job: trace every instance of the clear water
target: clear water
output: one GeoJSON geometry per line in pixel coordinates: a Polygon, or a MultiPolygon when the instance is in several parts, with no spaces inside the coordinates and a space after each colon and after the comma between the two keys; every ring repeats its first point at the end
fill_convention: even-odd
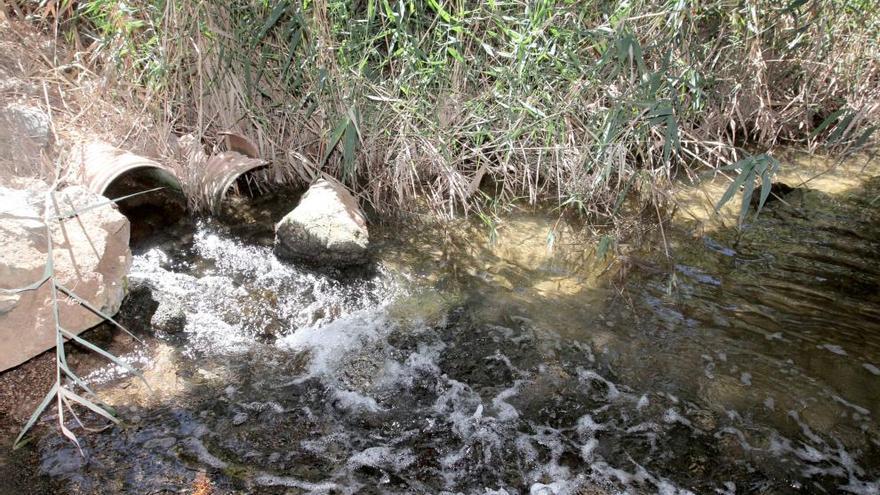
{"type": "Polygon", "coordinates": [[[494,241],[478,226],[464,224],[451,229],[375,229],[376,267],[346,274],[317,272],[275,259],[260,228],[247,234],[207,221],[137,254],[130,278],[140,297],[156,301],[158,307],[131,299],[123,310],[129,320],[147,322],[151,313],[185,315],[175,328],[159,330],[129,356],[157,377],[154,396],[140,396],[130,380],[108,366],[88,377],[121,407],[126,425],[82,436],[86,457],[58,435],[48,435],[39,442],[43,471],[75,492],[158,493],[188,490],[206,478],[216,493],[481,493],[580,494],[617,493],[880,493],[880,220],[871,201],[878,189],[876,183],[842,196],[802,190],[773,205],[740,235],[734,229],[697,233],[684,222],[666,228],[672,263],[660,244],[629,253],[610,264],[595,259],[593,248],[569,228],[544,214],[507,217],[494,241]],[[168,350],[165,360],[150,358],[159,346],[168,350]]]}

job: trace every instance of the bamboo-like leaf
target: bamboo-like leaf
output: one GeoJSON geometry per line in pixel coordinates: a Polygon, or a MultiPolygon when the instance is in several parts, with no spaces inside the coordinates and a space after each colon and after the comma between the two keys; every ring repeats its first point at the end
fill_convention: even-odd
{"type": "MultiPolygon", "coordinates": [[[[302,40],[302,28],[301,25],[291,32],[287,57],[286,61],[282,69],[281,74],[287,75],[300,44],[302,40]]],[[[285,77],[285,84],[289,84],[288,77],[285,77]]]]}
{"type": "Polygon", "coordinates": [[[761,173],[761,189],[760,193],[759,202],[756,212],[756,216],[760,213],[771,191],[772,184],[769,172],[769,170],[766,170],[761,173]]]}
{"type": "Polygon", "coordinates": [[[55,281],[55,286],[60,290],[99,316],[110,322],[125,332],[139,343],[144,343],[136,336],[125,327],[108,315],[96,308],[90,303],[78,296],[70,289],[55,281]]]}
{"type": "Polygon", "coordinates": [[[141,372],[137,369],[108,352],[80,337],[64,329],[61,329],[63,335],[68,338],[76,342],[101,355],[115,364],[136,376],[149,388],[149,385],[141,372]]]}
{"type": "Polygon", "coordinates": [[[78,376],[70,369],[66,362],[64,362],[59,364],[60,369],[64,372],[64,374],[78,386],[84,390],[88,395],[92,397],[103,406],[105,404],[100,399],[98,395],[78,376]]]}
{"type": "Polygon", "coordinates": [[[762,186],[759,200],[759,204],[756,212],[756,216],[760,213],[765,203],[771,192],[772,182],[772,178],[778,168],[778,161],[774,158],[764,154],[765,160],[763,169],[761,172],[761,178],[762,186]]]}
{"type": "Polygon", "coordinates": [[[86,426],[84,422],[80,418],[76,412],[69,398],[62,396],[63,403],[68,411],[72,416],[80,428],[81,428],[92,433],[98,433],[105,430],[111,426],[110,423],[100,428],[94,428],[86,426]]]}
{"type": "Polygon", "coordinates": [[[600,259],[604,259],[610,248],[614,239],[608,235],[603,235],[600,240],[597,246],[596,253],[596,257],[600,259]]]}
{"type": "Polygon", "coordinates": [[[745,220],[755,188],[756,178],[760,175],[762,183],[756,216],[761,210],[769,195],[772,182],[772,177],[778,169],[778,161],[770,155],[762,154],[762,155],[746,157],[724,169],[740,169],[739,173],[717,204],[716,211],[721,209],[742,187],[742,199],[739,218],[740,224],[745,220]]]}
{"type": "Polygon", "coordinates": [[[287,1],[280,1],[273,9],[270,15],[266,20],[263,26],[256,36],[253,41],[253,46],[255,46],[267,35],[269,31],[277,22],[288,6],[287,1]]]}
{"type": "Polygon", "coordinates": [[[358,142],[358,133],[353,120],[349,118],[349,122],[344,133],[343,150],[343,176],[347,179],[353,179],[355,172],[356,154],[356,150],[358,142]]]}
{"type": "Polygon", "coordinates": [[[747,175],[746,171],[751,169],[754,165],[754,159],[751,157],[747,157],[731,165],[730,167],[741,168],[742,170],[725,192],[722,197],[715,206],[716,211],[719,211],[734,195],[742,187],[747,175]]]}
{"type": "Polygon", "coordinates": [[[435,0],[427,0],[428,5],[437,12],[444,21],[450,24],[454,22],[452,15],[448,12],[435,0]]]}
{"type": "Polygon", "coordinates": [[[616,215],[626,199],[627,196],[630,189],[634,183],[637,177],[634,173],[626,183],[622,191],[618,192],[618,197],[616,201],[612,211],[612,215],[616,215]]]}
{"type": "Polygon", "coordinates": [[[346,114],[338,123],[331,136],[320,165],[323,166],[327,161],[331,153],[338,143],[350,123],[350,119],[346,114]]]}
{"type": "Polygon", "coordinates": [[[8,212],[4,212],[4,219],[13,220],[27,220],[43,222],[44,218],[40,217],[24,215],[18,215],[8,212]]]}
{"type": "Polygon", "coordinates": [[[62,434],[73,442],[79,451],[80,455],[84,457],[84,453],[80,444],[77,438],[73,432],[68,429],[64,424],[63,416],[59,405],[59,423],[62,434]]]}
{"type": "Polygon", "coordinates": [[[32,414],[28,421],[22,429],[15,441],[13,445],[14,450],[22,446],[21,441],[25,435],[33,426],[49,404],[58,390],[59,384],[56,382],[32,414]]]}
{"type": "Polygon", "coordinates": [[[663,162],[669,164],[673,150],[677,154],[680,150],[680,146],[678,126],[670,100],[665,100],[653,105],[653,108],[648,112],[649,122],[653,125],[665,125],[665,136],[663,150],[663,162]]]}
{"type": "Polygon", "coordinates": [[[809,136],[811,139],[816,137],[827,128],[834,122],[842,115],[848,110],[844,107],[834,112],[824,119],[817,128],[812,131],[809,136]]]}
{"type": "Polygon", "coordinates": [[[119,423],[119,419],[110,414],[110,413],[99,406],[70,390],[61,387],[60,392],[64,397],[71,399],[96,413],[114,423],[119,423]]]}
{"type": "Polygon", "coordinates": [[[880,125],[873,125],[865,130],[853,144],[852,143],[851,149],[856,150],[860,149],[870,138],[877,129],[880,128],[880,125]]]}
{"type": "Polygon", "coordinates": [[[158,187],[151,189],[137,192],[127,195],[112,199],[108,199],[82,208],[49,217],[50,220],[62,220],[74,217],[82,214],[88,211],[110,204],[115,204],[121,201],[134,197],[163,189],[165,187],[158,187]]]}
{"type": "Polygon", "coordinates": [[[48,263],[44,269],[44,274],[40,279],[33,283],[27,286],[18,288],[8,289],[0,289],[0,294],[14,294],[27,291],[36,289],[43,285],[47,281],[51,278],[51,269],[48,263]]]}
{"type": "Polygon", "coordinates": [[[849,112],[835,127],[833,132],[828,136],[828,142],[832,144],[837,143],[845,137],[844,135],[853,119],[856,115],[856,112],[849,112]]]}
{"type": "Polygon", "coordinates": [[[447,46],[447,51],[450,55],[451,56],[459,62],[464,64],[465,60],[464,58],[461,54],[457,49],[452,46],[447,46]]]}
{"type": "Polygon", "coordinates": [[[746,218],[755,186],[755,178],[756,174],[754,166],[747,172],[743,185],[743,192],[740,211],[739,222],[741,225],[746,218]]]}

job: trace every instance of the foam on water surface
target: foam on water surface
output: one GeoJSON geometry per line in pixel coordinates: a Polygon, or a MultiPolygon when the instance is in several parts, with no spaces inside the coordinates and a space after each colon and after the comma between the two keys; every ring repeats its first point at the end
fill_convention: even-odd
{"type": "MultiPolygon", "coordinates": [[[[496,263],[485,274],[480,259],[459,252],[462,274],[412,272],[381,259],[416,256],[404,247],[384,248],[375,269],[347,277],[277,260],[269,246],[253,244],[204,221],[195,228],[192,243],[175,250],[159,246],[135,257],[130,277],[133,285],[148,287],[160,315],[183,315],[178,332],[160,330],[155,337],[176,349],[173,363],[198,363],[195,372],[180,370],[181,387],[171,401],[138,412],[139,425],[84,437],[88,458],[76,464],[57,440],[46,439],[39,445],[47,473],[85,491],[99,487],[108,471],[120,473],[120,487],[161,490],[191,482],[197,470],[208,470],[220,494],[290,489],[313,493],[496,493],[500,494],[659,493],[741,493],[762,487],[783,492],[792,491],[791,479],[804,491],[843,491],[860,495],[877,493],[879,436],[875,400],[842,387],[812,362],[835,363],[868,390],[876,381],[878,358],[843,338],[812,334],[809,325],[796,335],[788,322],[804,315],[760,304],[761,299],[709,299],[729,286],[727,268],[681,264],[674,267],[681,300],[669,297],[666,281],[650,276],[616,305],[583,309],[570,293],[554,292],[550,298],[496,283],[500,276],[535,287],[534,279],[559,276],[560,268],[541,254],[538,269],[496,263]],[[580,332],[554,328],[557,321],[582,321],[580,332]]],[[[726,267],[744,255],[713,237],[701,243],[726,267]]],[[[110,366],[88,376],[91,383],[109,384],[124,374],[110,366]]],[[[143,365],[150,358],[141,350],[123,358],[143,365]]]]}

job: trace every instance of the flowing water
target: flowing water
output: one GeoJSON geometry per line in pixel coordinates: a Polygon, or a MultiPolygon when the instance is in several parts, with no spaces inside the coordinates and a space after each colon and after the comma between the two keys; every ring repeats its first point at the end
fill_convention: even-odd
{"type": "Polygon", "coordinates": [[[97,433],[79,432],[85,456],[59,435],[47,434],[38,442],[42,473],[60,481],[67,491],[85,493],[210,493],[312,493],[487,493],[576,494],[627,493],[880,493],[880,219],[876,205],[880,184],[876,180],[834,195],[803,187],[768,205],[760,218],[743,229],[698,227],[687,218],[668,224],[662,235],[638,249],[621,246],[614,261],[596,259],[594,247],[565,222],[546,214],[510,214],[491,237],[482,226],[462,222],[454,228],[374,228],[375,265],[346,273],[313,271],[273,257],[266,220],[244,228],[202,219],[140,249],[131,268],[132,293],[120,316],[144,335],[148,344],[127,352],[125,358],[144,367],[153,392],[108,365],[88,376],[119,409],[125,424],[97,433]]]}

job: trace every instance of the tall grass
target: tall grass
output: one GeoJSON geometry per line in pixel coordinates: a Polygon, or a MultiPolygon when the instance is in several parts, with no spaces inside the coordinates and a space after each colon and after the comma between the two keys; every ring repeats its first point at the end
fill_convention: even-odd
{"type": "Polygon", "coordinates": [[[675,175],[734,164],[748,154],[770,152],[782,142],[846,153],[870,143],[880,111],[880,13],[871,0],[713,0],[709,1],[589,0],[335,0],[199,2],[176,0],[136,0],[128,4],[99,0],[83,0],[66,22],[83,38],[91,38],[107,69],[139,88],[145,104],[178,133],[193,132],[209,144],[218,142],[218,132],[235,130],[251,137],[274,166],[276,179],[307,183],[323,172],[341,179],[380,212],[412,211],[426,206],[446,216],[499,200],[551,201],[589,212],[614,214],[626,194],[658,202],[675,175]]]}

